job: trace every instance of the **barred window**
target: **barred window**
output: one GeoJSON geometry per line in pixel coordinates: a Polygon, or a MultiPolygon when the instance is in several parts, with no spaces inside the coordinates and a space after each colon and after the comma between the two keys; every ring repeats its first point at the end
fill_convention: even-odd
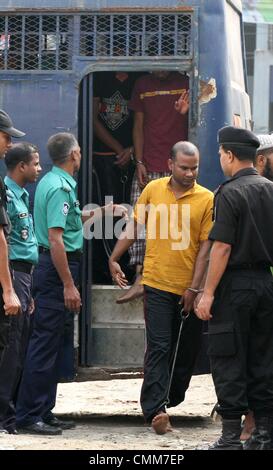
{"type": "Polygon", "coordinates": [[[192,17],[191,13],[164,14],[136,13],[103,14],[95,13],[86,15],[32,14],[11,15],[4,14],[0,15],[0,69],[5,70],[72,70],[72,56],[81,56],[97,58],[121,57],[119,58],[136,57],[148,58],[152,56],[164,57],[191,58],[192,53],[191,46],[192,17]]]}

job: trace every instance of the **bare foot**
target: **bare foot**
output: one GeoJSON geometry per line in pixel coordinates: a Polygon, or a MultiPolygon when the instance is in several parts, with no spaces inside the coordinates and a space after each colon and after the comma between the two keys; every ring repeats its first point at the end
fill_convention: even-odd
{"type": "Polygon", "coordinates": [[[156,433],[157,434],[162,435],[168,432],[172,432],[172,428],[170,422],[168,414],[163,412],[161,412],[155,416],[152,421],[152,427],[156,433]]]}
{"type": "Polygon", "coordinates": [[[242,431],[240,438],[240,440],[244,441],[250,438],[255,428],[255,421],[254,416],[252,411],[250,411],[245,417],[243,430],[242,431]]]}
{"type": "Polygon", "coordinates": [[[119,304],[129,302],[137,298],[142,297],[144,292],[144,288],[142,284],[141,285],[142,276],[138,275],[133,285],[120,297],[116,300],[116,303],[119,304]]]}

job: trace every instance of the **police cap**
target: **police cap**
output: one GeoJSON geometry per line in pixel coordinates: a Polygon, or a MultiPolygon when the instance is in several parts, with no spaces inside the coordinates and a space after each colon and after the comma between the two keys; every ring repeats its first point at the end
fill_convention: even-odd
{"type": "Polygon", "coordinates": [[[246,147],[256,149],[260,146],[260,142],[256,135],[252,132],[248,130],[232,126],[228,126],[221,128],[218,132],[218,139],[219,145],[230,145],[238,147],[246,147]]]}
{"type": "Polygon", "coordinates": [[[0,131],[1,131],[7,134],[12,137],[21,137],[25,136],[25,133],[17,129],[13,126],[13,123],[10,117],[4,110],[0,109],[0,131]]]}

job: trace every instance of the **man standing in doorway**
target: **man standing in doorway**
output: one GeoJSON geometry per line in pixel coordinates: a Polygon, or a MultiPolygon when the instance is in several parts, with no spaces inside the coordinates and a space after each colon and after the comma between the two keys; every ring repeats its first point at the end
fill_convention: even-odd
{"type": "MultiPolygon", "coordinates": [[[[105,197],[111,198],[113,202],[119,204],[130,203],[131,186],[135,167],[133,160],[134,149],[133,144],[133,112],[129,109],[128,104],[131,97],[134,84],[140,74],[130,72],[99,72],[94,74],[93,120],[94,126],[93,161],[93,202],[101,206],[105,203],[105,197]]],[[[95,279],[99,282],[109,282],[108,260],[102,240],[93,240],[94,256],[93,265],[95,279]]],[[[116,240],[106,240],[108,245],[111,252],[116,240]]],[[[125,52],[119,49],[119,55],[125,52]]],[[[123,264],[124,269],[128,263],[123,264]]]]}
{"type": "MultiPolygon", "coordinates": [[[[133,136],[136,170],[132,184],[131,205],[134,206],[146,184],[151,180],[168,176],[170,172],[168,165],[168,161],[171,150],[175,142],[188,139],[188,112],[189,108],[188,77],[177,72],[157,71],[139,78],[135,85],[129,106],[134,112],[134,121],[133,136]]],[[[145,241],[142,237],[129,249],[130,259],[130,265],[135,268],[136,276],[133,286],[118,299],[118,303],[127,302],[143,294],[143,287],[141,283],[141,275],[145,251],[145,241]]]]}
{"type": "Polygon", "coordinates": [[[125,287],[127,282],[118,262],[123,253],[133,244],[140,230],[146,224],[146,241],[147,245],[144,263],[143,279],[145,302],[145,318],[147,338],[147,347],[144,363],[144,378],[140,400],[145,420],[151,424],[156,433],[163,434],[170,430],[169,416],[166,412],[166,406],[173,407],[183,402],[192,374],[196,358],[201,342],[201,324],[192,313],[184,322],[181,340],[181,347],[178,351],[170,391],[170,362],[178,334],[181,317],[180,313],[182,304],[185,312],[190,313],[193,309],[193,303],[198,293],[206,267],[209,249],[208,234],[212,225],[212,215],[213,193],[196,183],[199,161],[199,151],[192,143],[183,141],[174,145],[168,163],[171,176],[152,181],[144,189],[136,204],[134,219],[127,226],[125,232],[116,245],[108,264],[113,280],[121,287],[125,287]]]}

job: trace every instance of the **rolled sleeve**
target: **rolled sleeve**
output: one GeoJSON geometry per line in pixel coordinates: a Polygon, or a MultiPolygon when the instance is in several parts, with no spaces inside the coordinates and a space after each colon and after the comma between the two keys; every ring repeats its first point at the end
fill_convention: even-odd
{"type": "Polygon", "coordinates": [[[200,236],[200,241],[203,241],[208,240],[209,235],[212,228],[213,223],[212,219],[213,211],[213,195],[211,195],[211,197],[209,201],[208,202],[204,215],[201,225],[200,236]]]}
{"type": "Polygon", "coordinates": [[[236,232],[234,228],[228,225],[219,222],[215,222],[215,223],[209,235],[209,240],[215,241],[219,241],[228,244],[233,245],[235,242],[235,234],[236,232]]]}
{"type": "Polygon", "coordinates": [[[227,193],[222,195],[221,193],[217,196],[216,203],[216,212],[215,221],[211,231],[209,235],[209,239],[213,241],[218,241],[232,245],[235,243],[236,238],[237,224],[236,209],[236,205],[232,200],[232,196],[227,193]]]}

